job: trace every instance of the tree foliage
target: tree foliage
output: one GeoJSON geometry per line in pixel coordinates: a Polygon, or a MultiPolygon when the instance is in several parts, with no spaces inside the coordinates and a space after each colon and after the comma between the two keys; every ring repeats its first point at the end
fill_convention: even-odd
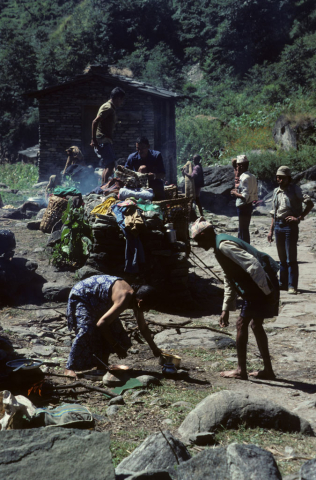
{"type": "Polygon", "coordinates": [[[81,72],[89,63],[114,64],[131,68],[136,78],[160,86],[177,90],[189,95],[190,99],[183,100],[183,111],[216,116],[225,121],[260,110],[259,105],[267,106],[282,102],[301,88],[307,93],[314,88],[316,68],[316,6],[314,0],[246,0],[242,2],[235,0],[136,0],[46,0],[39,2],[33,0],[0,0],[0,103],[2,114],[0,120],[0,143],[10,149],[28,146],[35,141],[37,122],[35,113],[36,102],[28,100],[24,93],[64,81],[81,72]],[[191,79],[189,73],[197,64],[204,75],[201,80],[191,79]]]}

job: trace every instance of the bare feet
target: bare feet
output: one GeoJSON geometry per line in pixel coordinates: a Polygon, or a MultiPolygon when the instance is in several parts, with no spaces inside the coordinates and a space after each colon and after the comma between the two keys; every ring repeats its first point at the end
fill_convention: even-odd
{"type": "Polygon", "coordinates": [[[224,371],[220,373],[220,376],[226,378],[233,378],[243,380],[248,380],[247,375],[248,374],[243,374],[238,370],[233,370],[229,371],[224,371]]]}
{"type": "Polygon", "coordinates": [[[249,373],[249,376],[251,376],[258,379],[271,380],[275,380],[276,378],[276,376],[273,371],[269,371],[264,370],[260,371],[256,371],[249,373]]]}
{"type": "Polygon", "coordinates": [[[65,369],[64,371],[64,375],[75,378],[76,379],[78,378],[75,372],[71,370],[65,369]]]}

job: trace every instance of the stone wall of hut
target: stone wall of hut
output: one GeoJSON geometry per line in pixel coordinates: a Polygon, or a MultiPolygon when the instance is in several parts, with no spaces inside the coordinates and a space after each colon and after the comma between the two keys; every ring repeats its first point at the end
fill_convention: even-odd
{"type": "MultiPolygon", "coordinates": [[[[115,86],[107,84],[96,76],[68,86],[62,86],[53,91],[38,96],[39,106],[39,142],[40,146],[39,167],[39,180],[44,181],[51,175],[64,168],[67,156],[65,150],[73,145],[79,146],[87,163],[94,167],[98,167],[98,160],[93,150],[89,145],[91,140],[91,124],[97,113],[99,107],[110,98],[110,92],[115,86]]],[[[135,89],[126,90],[126,98],[124,104],[118,111],[118,120],[114,136],[114,147],[117,159],[126,157],[135,151],[135,139],[139,136],[146,136],[149,140],[151,147],[161,151],[163,155],[168,182],[176,183],[175,120],[173,100],[167,99],[161,99],[135,89]],[[167,102],[169,107],[163,109],[169,112],[168,122],[159,120],[162,128],[168,123],[167,141],[164,135],[157,135],[157,126],[155,131],[155,124],[158,120],[157,116],[167,102]],[[165,138],[163,144],[158,145],[160,138],[165,138]]]]}

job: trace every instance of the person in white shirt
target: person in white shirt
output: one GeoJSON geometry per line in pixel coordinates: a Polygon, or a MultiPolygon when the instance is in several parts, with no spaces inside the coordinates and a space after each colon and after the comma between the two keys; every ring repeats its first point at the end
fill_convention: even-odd
{"type": "Polygon", "coordinates": [[[253,207],[253,201],[258,200],[258,190],[256,177],[248,171],[249,165],[249,161],[245,155],[239,155],[237,158],[237,168],[239,175],[239,181],[240,179],[239,187],[231,190],[231,195],[236,196],[236,202],[237,212],[239,219],[239,224],[238,237],[250,244],[250,239],[249,228],[253,207]]]}
{"type": "Polygon", "coordinates": [[[224,286],[225,290],[222,311],[219,322],[221,327],[229,326],[229,311],[236,311],[236,299],[239,294],[243,300],[240,316],[237,321],[237,342],[236,340],[238,364],[235,370],[221,372],[221,376],[231,378],[247,380],[246,358],[247,354],[248,330],[249,324],[255,336],[264,365],[264,370],[250,373],[249,375],[262,379],[275,379],[270,357],[267,337],[263,327],[264,318],[272,318],[278,314],[279,294],[279,288],[277,274],[279,268],[277,263],[267,254],[259,251],[246,242],[233,236],[222,234],[216,235],[213,226],[202,217],[192,226],[191,235],[201,248],[208,250],[213,247],[216,258],[224,272],[224,286]]]}

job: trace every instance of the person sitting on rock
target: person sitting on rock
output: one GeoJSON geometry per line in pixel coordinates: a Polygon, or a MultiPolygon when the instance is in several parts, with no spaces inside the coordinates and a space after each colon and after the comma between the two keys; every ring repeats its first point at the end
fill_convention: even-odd
{"type": "Polygon", "coordinates": [[[257,250],[245,241],[229,235],[223,234],[216,235],[213,226],[201,217],[192,226],[191,235],[200,247],[206,250],[214,248],[215,256],[224,272],[224,300],[219,323],[221,327],[229,326],[229,311],[235,311],[237,294],[243,298],[242,308],[237,323],[237,353],[238,365],[236,370],[220,372],[222,377],[226,377],[247,380],[246,357],[247,353],[248,331],[249,324],[253,330],[264,365],[264,370],[250,373],[251,376],[264,379],[274,379],[275,375],[273,371],[269,352],[267,336],[263,328],[264,318],[272,318],[278,314],[279,292],[277,276],[278,264],[268,255],[257,250]]]}
{"type": "Polygon", "coordinates": [[[127,354],[127,348],[131,346],[130,340],[118,318],[123,311],[129,308],[133,308],[139,329],[155,356],[159,358],[161,351],[153,340],[144,318],[143,312],[148,310],[156,303],[157,293],[154,288],[148,286],[132,287],[121,278],[107,275],[96,275],[83,280],[75,285],[72,289],[69,296],[67,311],[68,327],[71,332],[74,328],[76,334],[66,366],[65,375],[76,376],[75,371],[87,369],[98,364],[94,354],[107,364],[110,353],[116,353],[119,358],[125,358],[127,354]]]}

